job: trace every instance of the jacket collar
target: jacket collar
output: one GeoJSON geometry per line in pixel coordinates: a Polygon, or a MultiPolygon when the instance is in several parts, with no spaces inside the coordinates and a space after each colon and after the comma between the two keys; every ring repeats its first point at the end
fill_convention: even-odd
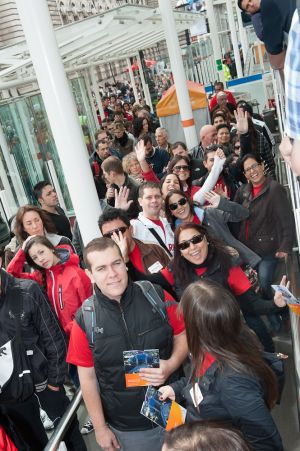
{"type": "Polygon", "coordinates": [[[105,308],[113,311],[117,309],[119,310],[121,305],[121,307],[125,310],[132,302],[132,298],[133,300],[134,292],[133,294],[134,287],[133,283],[129,280],[128,285],[121,298],[120,303],[116,300],[111,299],[104,295],[96,285],[94,285],[94,289],[96,300],[105,308]]]}
{"type": "Polygon", "coordinates": [[[267,175],[266,180],[264,185],[258,194],[254,199],[253,196],[253,186],[251,182],[248,183],[245,187],[245,191],[244,191],[249,201],[251,201],[255,200],[265,193],[269,189],[272,179],[269,175],[268,177],[267,175]]]}

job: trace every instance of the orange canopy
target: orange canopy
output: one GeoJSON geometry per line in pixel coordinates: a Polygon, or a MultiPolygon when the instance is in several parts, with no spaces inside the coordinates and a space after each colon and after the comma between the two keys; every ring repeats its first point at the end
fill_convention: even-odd
{"type": "MultiPolygon", "coordinates": [[[[175,85],[172,85],[164,94],[162,98],[156,106],[156,112],[158,117],[164,117],[179,114],[179,109],[176,92],[175,85]]],[[[187,85],[190,99],[192,107],[192,110],[202,109],[207,107],[208,105],[207,99],[205,91],[204,85],[196,82],[187,81],[187,85]]]]}

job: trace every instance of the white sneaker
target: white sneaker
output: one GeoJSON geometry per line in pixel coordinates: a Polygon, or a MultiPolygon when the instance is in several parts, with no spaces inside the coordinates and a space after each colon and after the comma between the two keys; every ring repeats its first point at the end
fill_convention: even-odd
{"type": "Polygon", "coordinates": [[[91,420],[89,419],[83,426],[80,431],[82,435],[84,435],[88,434],[93,431],[94,431],[94,427],[91,420]]]}
{"type": "Polygon", "coordinates": [[[53,423],[47,414],[44,410],[40,408],[40,417],[43,424],[45,430],[50,430],[54,429],[54,425],[53,423]]]}

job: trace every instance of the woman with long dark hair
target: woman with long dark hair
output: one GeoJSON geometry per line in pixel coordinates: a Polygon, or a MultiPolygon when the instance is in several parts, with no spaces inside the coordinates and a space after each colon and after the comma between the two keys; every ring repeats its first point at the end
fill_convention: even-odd
{"type": "Polygon", "coordinates": [[[240,314],[240,310],[236,300],[229,291],[224,290],[224,286],[209,280],[202,280],[189,285],[183,295],[180,304],[186,326],[187,340],[192,360],[192,373],[190,379],[184,378],[168,386],[164,386],[159,389],[162,394],[161,399],[171,398],[181,402],[184,397],[188,412],[187,421],[207,420],[226,421],[241,430],[252,449],[256,451],[282,451],[283,447],[280,435],[272,418],[270,410],[276,403],[278,394],[276,376],[264,360],[258,343],[255,336],[245,325],[240,314]]]}
{"type": "Polygon", "coordinates": [[[210,208],[202,209],[197,202],[193,202],[185,193],[179,190],[173,190],[167,194],[164,205],[166,217],[174,231],[179,224],[189,223],[202,224],[207,227],[210,234],[221,240],[227,245],[232,247],[238,252],[241,262],[249,265],[254,268],[260,261],[259,256],[252,251],[244,244],[237,240],[232,234],[228,226],[228,222],[239,222],[247,218],[249,214],[246,208],[241,209],[239,205],[224,198],[213,192],[207,193],[206,198],[210,204],[210,208]]]}
{"type": "Polygon", "coordinates": [[[20,245],[25,241],[28,236],[37,235],[44,236],[49,239],[54,246],[61,244],[66,244],[72,247],[71,241],[66,237],[57,234],[54,224],[50,221],[44,211],[40,208],[30,204],[20,207],[16,215],[15,220],[14,232],[20,245]]]}
{"type": "MultiPolygon", "coordinates": [[[[282,311],[281,307],[277,307],[271,300],[265,300],[259,297],[252,288],[249,280],[241,268],[233,260],[231,251],[223,244],[208,233],[206,228],[201,225],[190,223],[179,225],[175,232],[174,257],[169,268],[165,268],[162,273],[168,281],[174,288],[179,300],[187,286],[200,278],[203,278],[218,282],[225,288],[230,290],[237,300],[241,310],[249,327],[253,329],[262,343],[266,351],[270,352],[274,352],[274,345],[271,337],[264,323],[260,317],[262,315],[282,311]]],[[[277,302],[277,293],[275,293],[274,301],[277,302]]]]}

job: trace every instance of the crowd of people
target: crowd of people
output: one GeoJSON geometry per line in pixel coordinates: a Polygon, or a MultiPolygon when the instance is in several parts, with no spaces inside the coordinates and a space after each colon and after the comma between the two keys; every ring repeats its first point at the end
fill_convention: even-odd
{"type": "MultiPolygon", "coordinates": [[[[11,223],[12,237],[2,253],[1,285],[0,336],[3,344],[13,337],[14,322],[11,307],[11,296],[18,296],[22,302],[21,329],[35,389],[27,399],[12,403],[0,402],[0,411],[7,431],[19,450],[42,450],[47,442],[46,429],[54,428],[68,404],[64,382],[81,389],[89,417],[81,429],[81,433],[95,432],[97,443],[105,450],[161,450],[186,449],[183,444],[207,434],[207,440],[220,440],[227,435],[241,447],[235,449],[282,450],[283,445],[270,411],[278,399],[277,380],[263,355],[275,352],[272,336],[278,332],[287,318],[284,297],[271,289],[278,263],[292,253],[294,220],[285,189],[276,181],[273,138],[265,123],[255,116],[249,102],[235,102],[234,96],[218,81],[210,103],[211,121],[199,130],[199,145],[189,150],[183,142],[174,142],[166,129],[160,126],[147,107],[120,100],[104,102],[106,118],[97,131],[95,151],[90,155],[90,165],[102,210],[99,220],[99,235],[84,247],[77,222],[72,226],[59,204],[55,189],[48,181],[41,181],[34,187],[35,205],[23,205],[11,223]],[[143,387],[125,388],[123,351],[159,349],[159,368],[140,368],[139,373],[146,384],[159,388],[162,399],[175,399],[187,408],[187,424],[167,435],[139,413],[146,393],[143,387]],[[174,440],[182,444],[175,448],[174,440]]],[[[75,417],[65,437],[67,449],[82,450],[86,449],[75,417]]]]}

